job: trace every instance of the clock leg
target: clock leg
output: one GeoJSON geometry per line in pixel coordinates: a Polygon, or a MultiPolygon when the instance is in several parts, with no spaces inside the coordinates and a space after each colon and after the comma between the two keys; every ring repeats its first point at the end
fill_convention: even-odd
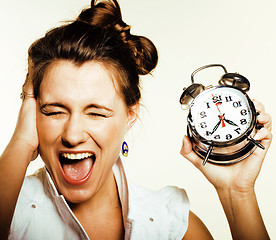
{"type": "Polygon", "coordinates": [[[203,162],[203,166],[207,163],[209,156],[213,149],[213,145],[211,145],[208,150],[206,154],[205,158],[203,162]]]}
{"type": "Polygon", "coordinates": [[[261,143],[255,140],[249,136],[246,138],[252,143],[264,150],[265,148],[261,143]]]}

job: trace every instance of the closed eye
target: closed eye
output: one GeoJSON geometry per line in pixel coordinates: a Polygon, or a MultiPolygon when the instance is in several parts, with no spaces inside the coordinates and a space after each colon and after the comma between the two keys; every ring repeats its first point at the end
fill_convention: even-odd
{"type": "Polygon", "coordinates": [[[43,105],[40,108],[40,112],[46,116],[59,116],[65,114],[66,114],[67,110],[66,110],[65,106],[61,105],[63,104],[55,103],[48,103],[47,105],[47,103],[43,105]]]}
{"type": "Polygon", "coordinates": [[[88,115],[94,117],[99,117],[106,118],[107,116],[107,115],[99,113],[93,112],[89,112],[88,115]]]}
{"type": "Polygon", "coordinates": [[[113,114],[113,110],[103,105],[95,104],[97,103],[92,103],[87,106],[85,111],[87,115],[88,115],[95,118],[108,118],[112,116],[113,114]]]}
{"type": "Polygon", "coordinates": [[[54,116],[64,114],[64,112],[43,112],[42,110],[42,113],[46,116],[54,116]]]}

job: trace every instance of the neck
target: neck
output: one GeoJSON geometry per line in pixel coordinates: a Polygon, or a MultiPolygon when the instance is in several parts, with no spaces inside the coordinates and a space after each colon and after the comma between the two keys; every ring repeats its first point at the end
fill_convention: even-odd
{"type": "Polygon", "coordinates": [[[123,222],[122,209],[117,188],[117,185],[112,170],[106,179],[104,184],[98,192],[90,199],[84,202],[75,204],[69,203],[72,210],[86,231],[89,237],[95,239],[99,239],[103,240],[108,239],[124,239],[124,226],[123,222]],[[109,226],[107,230],[106,226],[109,226]]]}
{"type": "Polygon", "coordinates": [[[106,179],[104,184],[103,185],[96,193],[93,197],[84,202],[78,203],[68,203],[70,207],[74,213],[81,212],[90,212],[90,213],[94,212],[105,211],[112,208],[117,208],[118,210],[118,206],[121,210],[121,205],[119,195],[115,178],[113,174],[112,170],[111,170],[106,179]]]}

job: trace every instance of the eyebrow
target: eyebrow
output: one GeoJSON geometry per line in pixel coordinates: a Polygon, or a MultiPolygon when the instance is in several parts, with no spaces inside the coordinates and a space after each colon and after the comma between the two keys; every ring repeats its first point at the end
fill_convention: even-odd
{"type": "MultiPolygon", "coordinates": [[[[113,112],[113,110],[103,105],[98,104],[94,103],[88,105],[84,108],[86,109],[93,108],[99,109],[103,109],[109,112],[113,112]]],[[[40,108],[41,109],[48,107],[57,107],[67,109],[67,107],[63,104],[56,102],[52,102],[54,103],[47,103],[43,104],[40,108]]]]}
{"type": "Polygon", "coordinates": [[[109,112],[113,112],[113,110],[105,106],[98,104],[92,103],[94,104],[90,104],[84,108],[87,108],[85,109],[94,108],[99,109],[103,109],[109,112]]]}
{"type": "Polygon", "coordinates": [[[66,108],[63,104],[55,102],[51,103],[46,103],[41,106],[40,105],[40,109],[42,109],[48,107],[55,107],[66,108]]]}

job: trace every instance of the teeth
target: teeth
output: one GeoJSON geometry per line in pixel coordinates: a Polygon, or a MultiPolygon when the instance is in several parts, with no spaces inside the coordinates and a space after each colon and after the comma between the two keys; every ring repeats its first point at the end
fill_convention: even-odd
{"type": "Polygon", "coordinates": [[[87,158],[93,156],[93,154],[91,153],[86,152],[88,153],[79,153],[75,154],[71,153],[62,153],[62,157],[69,159],[76,160],[74,159],[78,160],[87,158]]]}

